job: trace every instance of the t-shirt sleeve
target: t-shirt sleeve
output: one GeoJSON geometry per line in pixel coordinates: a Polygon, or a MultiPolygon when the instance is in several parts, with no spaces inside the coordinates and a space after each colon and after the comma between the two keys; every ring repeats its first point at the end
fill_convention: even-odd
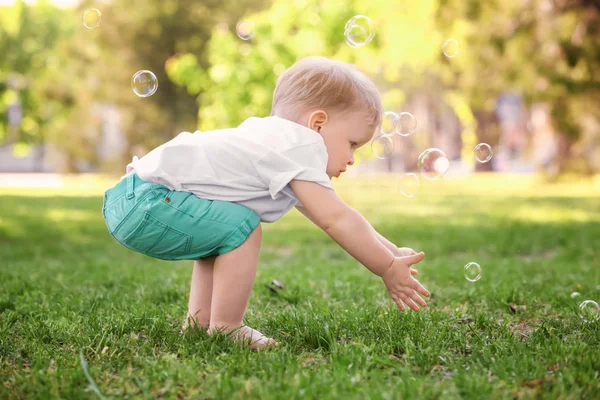
{"type": "Polygon", "coordinates": [[[295,197],[291,188],[286,188],[290,181],[294,179],[312,181],[332,189],[331,181],[326,173],[327,161],[327,154],[322,144],[316,143],[310,143],[298,146],[279,153],[274,151],[270,151],[256,163],[256,168],[260,179],[268,185],[269,192],[272,198],[276,199],[279,193],[283,191],[286,195],[295,197]]]}

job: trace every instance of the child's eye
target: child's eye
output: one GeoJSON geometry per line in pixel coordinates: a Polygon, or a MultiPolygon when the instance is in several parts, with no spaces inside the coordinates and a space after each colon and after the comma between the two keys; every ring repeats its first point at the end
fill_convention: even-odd
{"type": "Polygon", "coordinates": [[[356,146],[359,145],[355,142],[351,142],[351,146],[356,146]]]}

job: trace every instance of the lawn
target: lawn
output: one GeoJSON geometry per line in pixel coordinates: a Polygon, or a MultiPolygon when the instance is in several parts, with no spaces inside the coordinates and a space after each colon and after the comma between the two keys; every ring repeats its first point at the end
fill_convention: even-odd
{"type": "Polygon", "coordinates": [[[209,337],[202,331],[178,333],[187,308],[192,262],[162,262],[125,249],[111,238],[101,217],[102,193],[112,182],[106,176],[72,180],[69,187],[58,189],[0,189],[0,399],[61,398],[65,399],[104,398],[289,399],[520,398],[600,399],[600,321],[586,323],[577,315],[580,302],[590,299],[600,302],[600,180],[567,179],[551,185],[532,177],[485,175],[427,183],[418,195],[410,199],[399,194],[395,175],[349,177],[333,181],[340,196],[367,218],[379,232],[398,245],[425,251],[426,259],[418,265],[420,281],[433,293],[426,311],[401,313],[389,298],[382,281],[345,253],[338,245],[295,210],[274,224],[264,224],[264,238],[257,277],[245,323],[275,337],[282,345],[279,350],[257,353],[231,346],[224,336],[209,337]],[[482,266],[482,279],[469,283],[462,267],[473,260],[482,266]],[[266,285],[275,278],[283,283],[284,289],[274,293],[266,285]]]}

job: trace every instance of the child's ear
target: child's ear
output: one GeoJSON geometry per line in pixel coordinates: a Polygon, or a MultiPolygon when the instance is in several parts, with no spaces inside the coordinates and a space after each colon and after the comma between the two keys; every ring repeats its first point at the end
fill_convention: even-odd
{"type": "Polygon", "coordinates": [[[323,110],[319,110],[312,112],[309,117],[308,126],[311,129],[316,131],[320,133],[322,128],[327,122],[328,121],[328,117],[327,113],[323,110]]]}

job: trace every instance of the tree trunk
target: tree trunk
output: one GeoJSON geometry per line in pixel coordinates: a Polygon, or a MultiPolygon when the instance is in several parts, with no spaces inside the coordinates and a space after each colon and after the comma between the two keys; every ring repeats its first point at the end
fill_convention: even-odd
{"type": "Polygon", "coordinates": [[[558,147],[556,155],[556,160],[557,168],[559,173],[563,173],[568,172],[570,162],[572,158],[572,149],[574,142],[571,138],[566,135],[558,135],[558,147]]]}

